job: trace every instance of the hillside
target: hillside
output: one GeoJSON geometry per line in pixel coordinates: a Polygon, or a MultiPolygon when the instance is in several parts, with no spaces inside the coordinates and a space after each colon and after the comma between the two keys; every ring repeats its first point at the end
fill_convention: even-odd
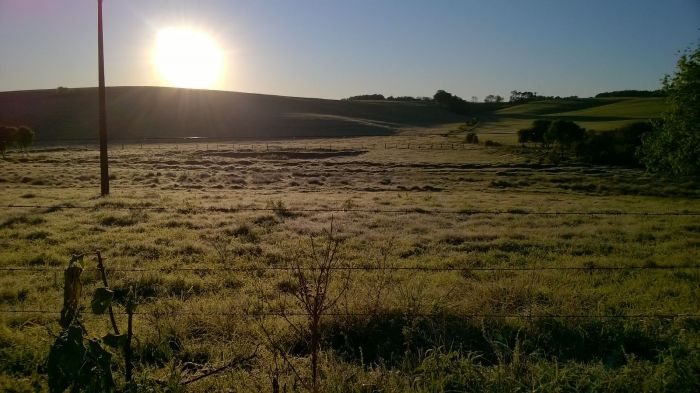
{"type": "Polygon", "coordinates": [[[546,100],[529,102],[515,105],[496,111],[495,115],[520,115],[531,116],[546,115],[559,112],[573,111],[606,105],[612,102],[617,102],[617,100],[612,101],[603,99],[563,99],[561,100],[546,100]]]}
{"type": "MultiPolygon", "coordinates": [[[[152,87],[109,87],[107,93],[108,127],[111,139],[138,138],[203,137],[260,137],[386,135],[403,128],[423,127],[446,123],[463,121],[463,117],[451,114],[428,103],[381,101],[345,101],[277,96],[232,92],[152,87]]],[[[81,88],[6,92],[0,92],[0,124],[26,124],[36,129],[38,141],[95,137],[97,125],[97,88],[81,88]]]]}
{"type": "Polygon", "coordinates": [[[627,99],[615,100],[605,104],[578,110],[552,114],[551,116],[574,117],[617,117],[624,118],[647,119],[660,117],[665,108],[665,98],[629,98],[627,99]]]}
{"type": "Polygon", "coordinates": [[[541,118],[556,119],[560,118],[575,121],[584,128],[596,130],[609,130],[633,122],[660,117],[666,107],[665,98],[652,97],[648,98],[599,98],[571,99],[536,101],[511,106],[494,112],[483,124],[482,130],[491,132],[502,131],[512,131],[528,126],[533,119],[541,118]]]}

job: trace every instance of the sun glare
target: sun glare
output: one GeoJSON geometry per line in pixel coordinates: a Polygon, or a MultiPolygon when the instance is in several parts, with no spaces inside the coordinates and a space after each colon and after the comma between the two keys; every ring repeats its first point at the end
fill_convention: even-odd
{"type": "Polygon", "coordinates": [[[224,61],[223,53],[213,38],[207,34],[190,28],[170,27],[158,31],[154,54],[154,62],[158,72],[165,84],[175,87],[192,88],[213,88],[217,86],[222,76],[224,61]]]}

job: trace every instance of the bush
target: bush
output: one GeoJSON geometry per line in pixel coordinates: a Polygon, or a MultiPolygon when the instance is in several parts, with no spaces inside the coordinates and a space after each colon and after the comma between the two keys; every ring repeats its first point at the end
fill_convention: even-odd
{"type": "Polygon", "coordinates": [[[693,51],[682,55],[677,64],[677,72],[672,76],[665,76],[663,83],[663,91],[668,95],[669,111],[664,114],[662,121],[655,124],[655,130],[642,137],[642,145],[640,149],[640,159],[650,171],[684,175],[700,175],[700,134],[697,127],[700,122],[700,45],[693,51]]]}
{"type": "Polygon", "coordinates": [[[479,142],[478,137],[475,133],[471,132],[466,135],[466,143],[473,144],[478,144],[479,142]]]}

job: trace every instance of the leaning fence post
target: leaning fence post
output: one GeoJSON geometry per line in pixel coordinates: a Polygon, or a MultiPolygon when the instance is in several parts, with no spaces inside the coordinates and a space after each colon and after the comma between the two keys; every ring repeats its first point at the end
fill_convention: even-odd
{"type": "MultiPolygon", "coordinates": [[[[97,258],[98,270],[100,271],[101,277],[103,283],[105,288],[109,288],[106,272],[100,250],[96,252],[97,258]]],[[[110,303],[108,307],[109,314],[111,323],[113,328],[116,335],[120,334],[116,321],[111,303],[110,303]]]]}

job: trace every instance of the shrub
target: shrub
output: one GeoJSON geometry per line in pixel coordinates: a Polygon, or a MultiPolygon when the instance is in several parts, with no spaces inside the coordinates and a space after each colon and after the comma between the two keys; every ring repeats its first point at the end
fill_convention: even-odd
{"type": "Polygon", "coordinates": [[[663,115],[663,121],[656,123],[654,131],[644,136],[640,150],[640,157],[645,166],[652,171],[676,174],[695,175],[700,174],[700,133],[698,133],[698,124],[700,120],[700,45],[693,51],[682,55],[678,61],[676,73],[672,76],[666,76],[663,81],[663,92],[668,95],[669,111],[663,115]]]}
{"type": "Polygon", "coordinates": [[[470,144],[478,144],[479,142],[478,137],[475,133],[471,132],[466,135],[466,142],[470,144]]]}

